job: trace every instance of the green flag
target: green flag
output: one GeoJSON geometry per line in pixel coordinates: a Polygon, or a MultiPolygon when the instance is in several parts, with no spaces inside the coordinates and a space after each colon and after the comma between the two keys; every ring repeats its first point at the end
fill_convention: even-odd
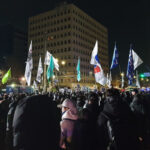
{"type": "Polygon", "coordinates": [[[81,80],[80,69],[80,58],[78,58],[78,62],[76,70],[77,70],[77,81],[79,82],[81,80]]]}
{"type": "Polygon", "coordinates": [[[10,77],[11,79],[11,67],[3,77],[2,80],[2,84],[8,83],[7,82],[10,77]]]}
{"type": "Polygon", "coordinates": [[[54,74],[53,69],[54,71],[54,65],[53,56],[51,55],[50,59],[50,63],[47,70],[47,78],[48,82],[50,79],[54,74]]]}

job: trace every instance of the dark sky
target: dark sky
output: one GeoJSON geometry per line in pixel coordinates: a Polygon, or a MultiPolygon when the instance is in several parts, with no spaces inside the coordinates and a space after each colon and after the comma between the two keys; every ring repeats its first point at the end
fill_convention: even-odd
{"type": "MultiPolygon", "coordinates": [[[[114,1],[108,0],[69,0],[69,2],[72,2],[88,14],[93,17],[107,27],[109,32],[109,46],[110,62],[111,62],[114,44],[116,40],[118,48],[120,57],[120,64],[122,71],[126,71],[127,64],[130,44],[132,42],[134,49],[142,59],[143,59],[144,63],[141,67],[144,71],[148,71],[146,66],[150,66],[150,48],[149,50],[150,44],[150,11],[149,7],[150,5],[148,0],[112,0],[114,1]]],[[[27,31],[28,17],[52,9],[60,0],[22,0],[6,0],[0,3],[0,24],[9,23],[13,24],[27,31]]]]}

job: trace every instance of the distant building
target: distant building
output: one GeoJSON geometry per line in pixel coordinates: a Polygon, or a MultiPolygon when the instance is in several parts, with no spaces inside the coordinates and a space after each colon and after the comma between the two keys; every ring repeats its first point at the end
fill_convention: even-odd
{"type": "Polygon", "coordinates": [[[99,42],[99,58],[105,73],[108,73],[108,32],[107,28],[88,15],[80,9],[73,4],[63,4],[58,6],[52,10],[29,18],[28,35],[28,44],[32,39],[33,43],[33,60],[34,66],[32,74],[32,80],[36,79],[38,65],[39,57],[42,56],[42,63],[44,60],[45,54],[45,50],[47,50],[54,55],[54,57],[58,59],[60,67],[60,71],[55,71],[56,78],[59,82],[58,83],[59,86],[63,86],[74,87],[80,84],[80,86],[88,86],[92,87],[95,83],[93,71],[93,67],[94,66],[90,65],[91,53],[97,39],[99,42]],[[81,66],[80,65],[81,71],[81,80],[78,84],[77,79],[77,74],[76,70],[77,62],[79,56],[80,56],[81,66]]]}
{"type": "Polygon", "coordinates": [[[0,66],[2,70],[6,70],[11,67],[12,73],[12,78],[13,78],[17,80],[22,76],[24,76],[25,64],[26,59],[27,55],[27,34],[19,30],[13,26],[11,25],[2,25],[4,26],[0,26],[0,47],[1,51],[0,56],[1,61],[3,61],[3,65],[0,66]]]}

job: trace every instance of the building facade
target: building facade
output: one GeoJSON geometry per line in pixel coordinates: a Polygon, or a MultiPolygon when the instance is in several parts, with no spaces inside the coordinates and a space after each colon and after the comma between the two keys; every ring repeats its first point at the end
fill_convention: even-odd
{"type": "Polygon", "coordinates": [[[55,8],[55,9],[29,18],[28,33],[28,44],[32,39],[33,45],[33,66],[34,66],[32,74],[32,82],[36,78],[38,65],[39,57],[42,56],[42,62],[44,62],[45,52],[48,50],[54,57],[58,59],[58,62],[60,66],[60,71],[55,71],[55,77],[54,81],[56,81],[59,86],[63,86],[74,87],[78,85],[83,86],[90,86],[90,87],[94,86],[95,82],[93,70],[93,66],[90,64],[91,54],[96,41],[97,39],[99,42],[99,58],[105,73],[108,73],[108,33],[107,28],[95,20],[73,4],[63,4],[55,8]],[[81,80],[78,84],[77,79],[77,73],[76,69],[77,65],[78,57],[80,57],[81,80]]]}

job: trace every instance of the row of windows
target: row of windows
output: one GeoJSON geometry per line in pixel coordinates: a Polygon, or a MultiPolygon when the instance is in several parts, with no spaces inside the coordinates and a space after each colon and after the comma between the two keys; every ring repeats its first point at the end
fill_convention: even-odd
{"type": "Polygon", "coordinates": [[[36,24],[34,26],[30,26],[29,29],[30,30],[32,31],[37,30],[51,26],[55,26],[63,23],[66,23],[71,20],[71,17],[66,17],[68,18],[63,18],[52,21],[48,22],[49,23],[39,24],[40,25],[36,24]]]}
{"type": "MultiPolygon", "coordinates": [[[[96,34],[93,32],[91,35],[88,31],[92,31],[90,30],[85,31],[87,30],[84,30],[84,29],[77,26],[73,25],[73,29],[78,31],[87,36],[87,35],[91,38],[100,40],[99,37],[101,36],[101,42],[104,42],[102,43],[107,44],[106,41],[102,40],[104,39],[107,40],[105,36],[102,34],[98,34],[98,32],[95,32],[97,33],[97,37],[96,34]]],[[[71,25],[69,24],[67,25],[61,26],[53,28],[47,30],[47,34],[50,33],[56,32],[57,31],[61,31],[66,29],[70,29],[71,25]]],[[[29,34],[29,35],[31,38],[34,37],[42,35],[46,35],[44,33],[44,31],[37,31],[37,32],[29,34]]],[[[82,39],[84,39],[79,35],[78,33],[78,37],[82,39]]],[[[76,35],[74,31],[73,35],[76,36],[77,36],[77,33],[76,35]]],[[[85,40],[86,42],[87,40],[86,38],[85,40]]],[[[92,41],[88,41],[89,42],[90,42],[92,41]]]]}
{"type": "Polygon", "coordinates": [[[95,21],[94,21],[90,19],[89,20],[89,16],[85,17],[76,11],[73,13],[82,20],[91,25],[93,27],[98,29],[96,30],[101,30],[99,31],[103,30],[101,31],[105,33],[107,32],[101,28],[100,25],[96,25],[95,21]]]}
{"type": "Polygon", "coordinates": [[[86,16],[81,13],[80,12],[73,9],[74,10],[67,9],[69,10],[62,11],[55,14],[50,14],[47,16],[43,17],[45,14],[43,14],[43,15],[41,18],[35,19],[37,17],[33,17],[34,20],[30,21],[30,25],[35,24],[42,22],[47,22],[45,21],[56,19],[56,17],[62,16],[60,17],[64,16],[62,15],[70,14],[70,12],[74,14],[79,18],[89,24],[93,27],[99,30],[102,30],[104,32],[106,31],[104,30],[99,26],[101,25],[98,25],[94,22],[96,21],[94,21],[89,18],[90,17],[86,15],[86,16]]]}
{"type": "Polygon", "coordinates": [[[97,29],[93,27],[95,26],[89,26],[89,24],[84,23],[78,19],[73,18],[74,22],[75,22],[79,25],[80,25],[81,28],[84,28],[89,31],[93,32],[93,33],[98,35],[102,35],[102,38],[107,38],[105,37],[106,33],[105,35],[101,33],[105,33],[100,30],[95,30],[97,29]]]}
{"type": "MultiPolygon", "coordinates": [[[[59,20],[55,20],[54,22],[49,22],[46,24],[37,25],[32,27],[31,25],[30,30],[30,31],[39,30],[43,28],[45,28],[51,26],[52,28],[53,24],[55,26],[60,24],[61,23],[66,22],[71,20],[71,19],[69,16],[68,18],[64,18],[59,20]]],[[[80,25],[88,30],[92,31],[95,35],[96,34],[104,36],[103,34],[99,32],[99,30],[96,31],[94,27],[93,29],[93,25],[91,28],[88,24],[81,23],[83,22],[78,19],[73,18],[74,21],[80,25]]],[[[63,30],[62,28],[64,27],[60,27],[59,29],[59,26],[56,30],[56,31],[63,30]]],[[[50,32],[49,29],[48,32],[50,32]]],[[[67,28],[66,26],[65,28],[67,28]]],[[[70,28],[69,26],[68,28],[70,28]]],[[[53,30],[52,31],[53,33],[53,30]]]]}
{"type": "MultiPolygon", "coordinates": [[[[50,41],[49,38],[53,37],[51,38],[59,40],[57,39],[61,38],[64,38],[70,36],[72,34],[70,32],[67,32],[59,34],[52,36],[54,35],[49,36],[48,34],[47,38],[48,36],[47,41],[50,41]]],[[[45,41],[44,40],[44,38],[37,38],[39,39],[34,39],[32,40],[33,44],[41,42],[45,41]]],[[[30,38],[31,40],[31,37],[30,38]]]]}
{"type": "MultiPolygon", "coordinates": [[[[71,25],[69,24],[67,25],[66,25],[59,27],[48,30],[47,29],[47,34],[52,33],[58,31],[63,31],[67,29],[70,29],[71,25]]],[[[33,37],[39,36],[43,36],[44,35],[45,37],[44,31],[38,31],[34,33],[29,32],[31,33],[28,35],[32,38],[33,37]]]]}
{"type": "MultiPolygon", "coordinates": [[[[65,15],[70,13],[70,10],[65,10],[63,13],[63,11],[56,14],[51,14],[47,16],[41,18],[35,19],[35,16],[33,19],[35,20],[30,21],[30,25],[36,24],[42,22],[46,21],[44,22],[48,21],[46,20],[55,19],[57,17],[65,15]]],[[[45,15],[44,13],[43,15],[45,15]]]]}

